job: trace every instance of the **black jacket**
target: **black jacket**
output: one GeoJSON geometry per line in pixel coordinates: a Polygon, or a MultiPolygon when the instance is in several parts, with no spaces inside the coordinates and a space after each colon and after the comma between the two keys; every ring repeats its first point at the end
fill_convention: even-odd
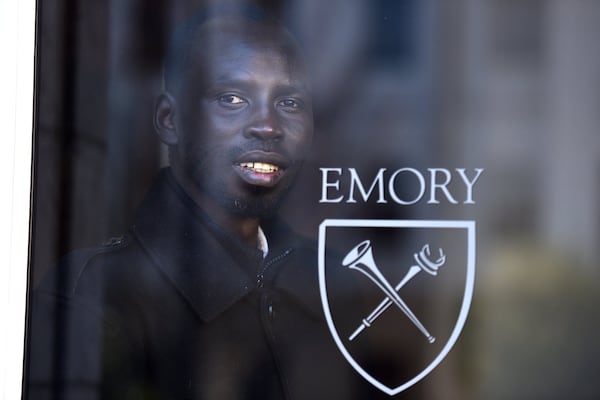
{"type": "Polygon", "coordinates": [[[30,306],[28,375],[28,399],[262,399],[339,399],[370,398],[358,394],[363,382],[342,358],[328,332],[319,298],[316,249],[313,243],[299,237],[279,221],[268,221],[263,226],[271,250],[265,260],[259,250],[248,248],[215,225],[188,197],[165,169],[140,206],[134,223],[127,235],[113,240],[102,247],[77,251],[68,256],[34,293],[30,306]]]}

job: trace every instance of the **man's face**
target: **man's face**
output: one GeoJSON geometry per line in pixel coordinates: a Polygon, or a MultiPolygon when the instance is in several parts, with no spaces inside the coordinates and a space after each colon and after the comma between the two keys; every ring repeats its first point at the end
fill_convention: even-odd
{"type": "Polygon", "coordinates": [[[309,147],[313,132],[312,108],[305,71],[297,56],[286,51],[273,40],[241,37],[232,33],[220,34],[217,47],[205,53],[205,58],[194,64],[184,81],[183,88],[175,98],[176,106],[175,121],[178,139],[172,163],[175,174],[201,203],[207,200],[237,214],[245,216],[265,216],[272,212],[294,180],[309,147]]]}

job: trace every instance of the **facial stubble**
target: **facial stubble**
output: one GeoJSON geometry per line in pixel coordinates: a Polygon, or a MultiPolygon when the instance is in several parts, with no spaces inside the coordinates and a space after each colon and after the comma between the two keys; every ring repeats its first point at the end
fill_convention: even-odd
{"type": "MultiPolygon", "coordinates": [[[[211,159],[230,160],[236,160],[245,150],[237,147],[228,151],[221,149],[214,148],[207,150],[196,149],[187,153],[183,162],[185,170],[184,174],[191,178],[191,184],[198,190],[199,194],[233,215],[244,218],[267,218],[272,216],[276,213],[291,190],[301,168],[304,160],[294,160],[287,167],[285,172],[286,176],[275,187],[267,187],[252,185],[241,181],[232,173],[233,178],[224,174],[215,174],[215,169],[207,166],[211,159]],[[235,183],[230,182],[232,178],[235,183]]],[[[234,167],[224,162],[218,164],[226,169],[234,167]]]]}

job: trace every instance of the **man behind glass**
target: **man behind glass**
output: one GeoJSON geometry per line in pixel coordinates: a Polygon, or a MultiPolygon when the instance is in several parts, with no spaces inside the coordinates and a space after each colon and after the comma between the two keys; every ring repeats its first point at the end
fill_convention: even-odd
{"type": "Polygon", "coordinates": [[[292,184],[309,149],[313,133],[312,107],[307,72],[294,38],[274,20],[256,10],[196,16],[174,33],[165,65],[164,91],[157,100],[154,121],[160,139],[169,147],[170,168],[164,169],[140,206],[129,232],[101,247],[76,251],[69,255],[36,291],[31,304],[27,399],[319,399],[350,398],[345,378],[350,372],[337,353],[324,322],[319,299],[314,245],[293,232],[273,215],[292,184]]]}

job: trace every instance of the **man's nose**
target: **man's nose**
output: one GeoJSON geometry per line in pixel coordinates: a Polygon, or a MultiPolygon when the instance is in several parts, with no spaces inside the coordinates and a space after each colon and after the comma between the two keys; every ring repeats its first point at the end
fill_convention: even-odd
{"type": "Polygon", "coordinates": [[[251,122],[249,123],[244,132],[246,137],[255,137],[264,140],[270,140],[282,138],[283,132],[277,116],[277,111],[271,106],[264,105],[257,110],[251,122]]]}

